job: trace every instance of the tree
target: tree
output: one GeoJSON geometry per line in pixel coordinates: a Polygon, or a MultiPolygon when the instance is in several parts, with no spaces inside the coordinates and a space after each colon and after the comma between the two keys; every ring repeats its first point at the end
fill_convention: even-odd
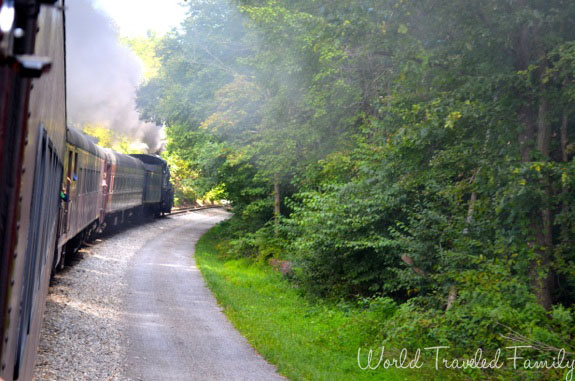
{"type": "Polygon", "coordinates": [[[244,229],[254,232],[275,216],[275,231],[289,255],[302,271],[298,273],[306,288],[326,296],[342,296],[387,294],[402,302],[412,300],[438,311],[470,311],[487,299],[493,309],[499,303],[517,311],[516,301],[550,310],[558,302],[571,305],[575,296],[567,285],[575,284],[573,204],[573,120],[575,46],[573,41],[575,5],[563,0],[414,1],[406,0],[298,1],[236,0],[237,9],[220,0],[190,3],[190,16],[181,29],[158,42],[157,54],[162,63],[160,74],[140,90],[139,104],[149,118],[168,124],[169,156],[187,165],[196,190],[222,186],[243,219],[244,229]],[[501,290],[509,291],[510,298],[501,296],[501,290]]]}

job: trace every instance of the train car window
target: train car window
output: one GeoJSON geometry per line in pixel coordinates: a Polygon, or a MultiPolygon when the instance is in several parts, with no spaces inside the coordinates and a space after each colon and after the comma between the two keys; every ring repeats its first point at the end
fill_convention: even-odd
{"type": "Polygon", "coordinates": [[[43,272],[49,255],[53,250],[55,243],[55,232],[58,219],[59,197],[59,192],[62,180],[62,165],[44,128],[40,125],[39,141],[37,150],[30,220],[30,225],[23,283],[21,310],[22,318],[19,325],[17,359],[14,371],[14,378],[18,379],[21,361],[26,349],[32,318],[37,308],[43,308],[35,303],[38,299],[35,295],[40,291],[43,272]]]}
{"type": "Polygon", "coordinates": [[[74,165],[73,174],[73,178],[72,180],[76,181],[77,179],[78,160],[78,155],[77,151],[74,155],[74,165]]]}
{"type": "Polygon", "coordinates": [[[82,168],[80,168],[78,175],[78,179],[79,179],[78,183],[79,185],[78,190],[78,194],[80,195],[84,193],[83,187],[84,183],[81,181],[82,175],[81,176],[82,170],[82,168]]]}
{"type": "Polygon", "coordinates": [[[68,152],[67,169],[67,178],[71,179],[72,167],[73,152],[71,151],[68,152]]]}

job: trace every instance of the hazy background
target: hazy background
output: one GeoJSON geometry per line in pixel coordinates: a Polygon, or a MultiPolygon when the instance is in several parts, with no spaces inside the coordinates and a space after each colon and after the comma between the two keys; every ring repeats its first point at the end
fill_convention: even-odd
{"type": "MultiPolygon", "coordinates": [[[[96,3],[98,10],[90,0],[75,0],[68,3],[67,24],[67,57],[68,119],[70,125],[79,128],[87,124],[102,126],[125,135],[134,143],[144,143],[152,153],[162,148],[162,127],[140,121],[140,116],[136,109],[135,99],[137,87],[142,82],[143,64],[129,48],[119,42],[119,27],[104,11],[107,5],[105,1],[96,3]]],[[[135,25],[140,32],[146,28],[146,18],[141,15],[135,4],[132,8],[138,10],[138,14],[132,13],[132,36],[135,25]]],[[[164,25],[164,32],[168,25],[179,20],[170,20],[169,16],[162,20],[159,14],[155,23],[150,24],[152,29],[158,25],[164,25]]],[[[142,14],[150,16],[149,11],[142,14]]],[[[116,6],[115,10],[123,10],[116,6]]]]}

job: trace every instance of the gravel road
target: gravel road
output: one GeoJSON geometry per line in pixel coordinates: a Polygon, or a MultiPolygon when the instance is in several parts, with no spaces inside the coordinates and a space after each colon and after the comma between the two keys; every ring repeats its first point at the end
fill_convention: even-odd
{"type": "Polygon", "coordinates": [[[210,292],[206,287],[193,259],[193,248],[198,238],[212,226],[228,216],[223,210],[213,209],[158,220],[103,239],[91,246],[81,250],[79,261],[56,276],[50,289],[34,379],[44,380],[281,380],[274,367],[265,362],[227,320],[210,292]]]}

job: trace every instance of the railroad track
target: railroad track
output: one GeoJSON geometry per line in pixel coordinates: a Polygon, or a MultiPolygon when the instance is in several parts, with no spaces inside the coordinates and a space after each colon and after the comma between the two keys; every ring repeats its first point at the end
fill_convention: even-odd
{"type": "Polygon", "coordinates": [[[220,208],[224,208],[226,207],[220,205],[217,205],[213,206],[196,207],[182,208],[174,208],[170,214],[171,215],[176,215],[183,214],[196,211],[211,209],[220,208]]]}

